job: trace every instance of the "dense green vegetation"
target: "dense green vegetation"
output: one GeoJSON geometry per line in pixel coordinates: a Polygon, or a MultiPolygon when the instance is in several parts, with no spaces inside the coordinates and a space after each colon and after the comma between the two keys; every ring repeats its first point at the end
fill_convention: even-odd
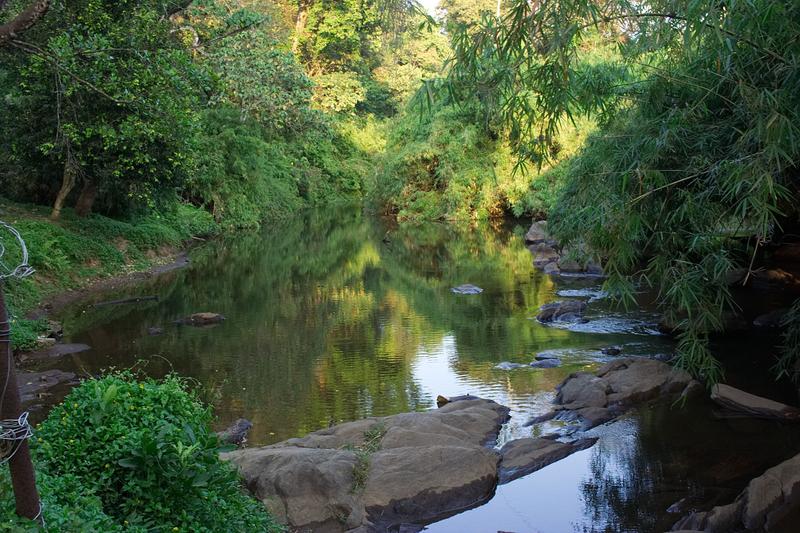
{"type": "MultiPolygon", "coordinates": [[[[452,28],[453,57],[444,78],[427,81],[422,100],[432,109],[455,101],[463,108],[477,105],[486,136],[508,142],[519,168],[558,164],[560,181],[548,216],[561,243],[598,256],[610,277],[605,285],[624,302],[631,303],[638,286],[655,288],[667,320],[676,326],[679,338],[679,364],[710,380],[719,379],[722,370],[708,348],[711,334],[725,329],[724,316],[737,311],[728,276],[738,266],[749,270],[748,277],[761,263],[770,247],[789,240],[798,220],[798,108],[800,11],[796,4],[766,0],[751,2],[688,2],[668,0],[647,3],[580,0],[535,3],[519,0],[506,3],[502,15],[484,14],[478,23],[452,28]],[[557,150],[566,125],[588,118],[598,125],[586,144],[564,161],[557,150]]],[[[790,368],[797,332],[787,332],[787,356],[780,368],[790,368]]]]}
{"type": "MultiPolygon", "coordinates": [[[[47,420],[39,425],[32,448],[43,505],[43,514],[48,530],[73,531],[143,532],[147,531],[248,532],[282,531],[271,520],[261,504],[244,493],[234,467],[219,458],[219,445],[216,435],[209,430],[210,412],[187,387],[187,383],[178,377],[168,376],[164,380],[140,379],[130,373],[118,373],[86,381],[72,391],[62,404],[52,410],[47,420]]],[[[13,499],[7,477],[7,469],[3,469],[0,498],[4,516],[13,516],[13,499]]],[[[29,521],[3,522],[3,530],[37,530],[29,521]]]]}

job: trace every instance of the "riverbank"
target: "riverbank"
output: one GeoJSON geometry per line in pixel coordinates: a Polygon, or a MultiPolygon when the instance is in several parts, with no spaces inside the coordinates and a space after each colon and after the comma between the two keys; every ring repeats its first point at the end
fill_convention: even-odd
{"type": "MultiPolygon", "coordinates": [[[[39,338],[48,331],[47,315],[90,293],[118,289],[150,277],[189,264],[184,251],[194,242],[219,234],[222,229],[206,211],[183,204],[166,213],[154,212],[145,216],[122,221],[96,215],[80,218],[70,211],[65,211],[57,222],[48,218],[49,209],[42,206],[15,203],[0,197],[0,218],[15,227],[25,240],[30,256],[30,264],[37,272],[29,278],[7,282],[5,287],[12,317],[12,341],[15,350],[31,350],[39,346],[39,338]]],[[[15,250],[9,248],[7,261],[13,260],[15,250]]]]}

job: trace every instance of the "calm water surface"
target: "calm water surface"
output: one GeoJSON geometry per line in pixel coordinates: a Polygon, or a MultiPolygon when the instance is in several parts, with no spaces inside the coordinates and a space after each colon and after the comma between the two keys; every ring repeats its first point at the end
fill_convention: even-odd
{"type": "MultiPolygon", "coordinates": [[[[97,308],[85,301],[64,313],[66,341],[88,343],[93,349],[53,364],[93,375],[106,367],[140,367],[154,376],[173,370],[198,381],[214,403],[220,427],[242,416],[254,422],[250,445],[274,443],[343,421],[434,407],[436,396],[470,393],[498,401],[512,408],[512,419],[501,434],[501,441],[548,430],[522,426],[530,416],[548,411],[554,387],[573,371],[594,367],[607,359],[599,350],[610,345],[622,345],[625,355],[668,355],[675,349],[669,340],[656,334],[654,315],[641,310],[629,314],[611,307],[596,281],[562,280],[557,283],[535,271],[521,237],[525,228],[513,225],[459,229],[433,224],[422,227],[394,227],[354,209],[314,213],[256,232],[238,234],[200,246],[191,255],[191,267],[164,275],[123,293],[98,296],[96,300],[155,295],[159,300],[97,308]],[[533,320],[539,306],[562,297],[589,300],[589,323],[570,327],[546,327],[533,320]],[[529,362],[541,351],[558,355],[564,363],[559,369],[500,371],[493,368],[500,361],[529,362]],[[175,320],[202,310],[224,314],[226,322],[209,328],[177,326],[175,320]],[[465,283],[484,288],[480,295],[456,295],[450,288],[465,283]],[[164,328],[162,335],[148,335],[152,327],[164,328]]],[[[429,526],[430,532],[480,532],[663,531],[688,509],[731,501],[747,480],[800,449],[797,432],[768,422],[716,420],[705,400],[684,410],[668,406],[644,408],[615,423],[595,430],[601,438],[596,446],[498,489],[496,497],[484,506],[429,526]],[[683,499],[679,513],[668,513],[666,508],[683,499]]]]}

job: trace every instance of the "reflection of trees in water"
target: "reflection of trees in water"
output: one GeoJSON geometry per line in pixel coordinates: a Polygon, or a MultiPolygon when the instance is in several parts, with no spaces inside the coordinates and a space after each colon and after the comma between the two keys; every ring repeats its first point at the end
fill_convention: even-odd
{"type": "MultiPolygon", "coordinates": [[[[147,372],[158,374],[170,370],[170,365],[152,354],[166,356],[176,370],[222,392],[217,411],[224,420],[244,415],[254,420],[256,440],[279,440],[344,420],[417,409],[430,404],[414,382],[411,363],[421,348],[434,349],[449,332],[454,334],[459,355],[456,371],[487,382],[498,378],[487,373],[486,363],[499,358],[531,358],[531,353],[576,336],[568,331],[538,327],[528,318],[552,289],[549,279],[532,275],[531,256],[516,238],[481,227],[460,231],[441,225],[394,229],[383,243],[387,230],[355,209],[307,214],[263,231],[231,235],[192,252],[192,267],[125,294],[159,293],[161,302],[97,309],[71,323],[93,326],[72,340],[86,342],[96,349],[82,360],[90,367],[131,365],[139,356],[152,360],[147,372]],[[209,330],[172,326],[176,319],[198,311],[222,312],[229,320],[209,330]],[[475,282],[490,290],[476,298],[454,296],[448,289],[464,282],[475,282]],[[166,334],[152,338],[146,334],[148,326],[164,326],[166,334]]],[[[533,372],[509,378],[521,389],[554,386],[533,372]]]]}
{"type": "Polygon", "coordinates": [[[583,482],[582,491],[587,515],[595,526],[585,527],[585,531],[626,531],[647,532],[666,531],[686,512],[693,509],[709,509],[716,505],[730,503],[752,478],[795,453],[800,443],[800,433],[767,421],[749,420],[722,421],[712,418],[710,405],[700,398],[682,407],[665,404],[639,409],[637,414],[611,426],[608,434],[594,446],[590,463],[591,477],[583,482]],[[686,497],[680,513],[666,513],[668,507],[686,497]]]}

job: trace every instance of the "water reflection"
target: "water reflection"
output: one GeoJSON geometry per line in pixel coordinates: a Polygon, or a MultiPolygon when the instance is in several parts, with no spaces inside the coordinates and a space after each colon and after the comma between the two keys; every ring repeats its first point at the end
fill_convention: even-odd
{"type": "MultiPolygon", "coordinates": [[[[216,411],[222,425],[242,415],[255,422],[251,440],[255,444],[275,442],[345,420],[430,408],[438,394],[476,393],[506,403],[518,414],[507,430],[508,435],[528,432],[520,426],[529,413],[545,409],[553,387],[571,372],[602,358],[599,350],[603,345],[642,341],[624,330],[599,337],[590,333],[545,327],[531,319],[540,305],[557,297],[552,280],[535,272],[521,239],[507,228],[456,228],[434,224],[423,227],[392,227],[355,209],[330,213],[312,213],[259,232],[233,235],[202,247],[191,254],[192,265],[119,296],[159,295],[157,302],[95,308],[85,302],[64,315],[69,341],[89,344],[93,350],[72,357],[72,364],[86,374],[109,366],[128,367],[144,359],[146,372],[157,375],[174,370],[217,392],[216,411]],[[530,362],[537,352],[561,349],[584,351],[582,357],[565,356],[563,368],[504,372],[491,368],[501,361],[530,362]],[[228,320],[210,329],[173,325],[178,318],[200,311],[223,313],[228,320]],[[449,288],[471,282],[485,289],[481,295],[456,295],[449,288]],[[147,335],[153,326],[165,329],[161,336],[147,335]]],[[[597,291],[596,281],[589,286],[575,282],[564,289],[593,296],[597,291]]],[[[664,341],[636,349],[643,354],[666,349],[664,341]]]]}

